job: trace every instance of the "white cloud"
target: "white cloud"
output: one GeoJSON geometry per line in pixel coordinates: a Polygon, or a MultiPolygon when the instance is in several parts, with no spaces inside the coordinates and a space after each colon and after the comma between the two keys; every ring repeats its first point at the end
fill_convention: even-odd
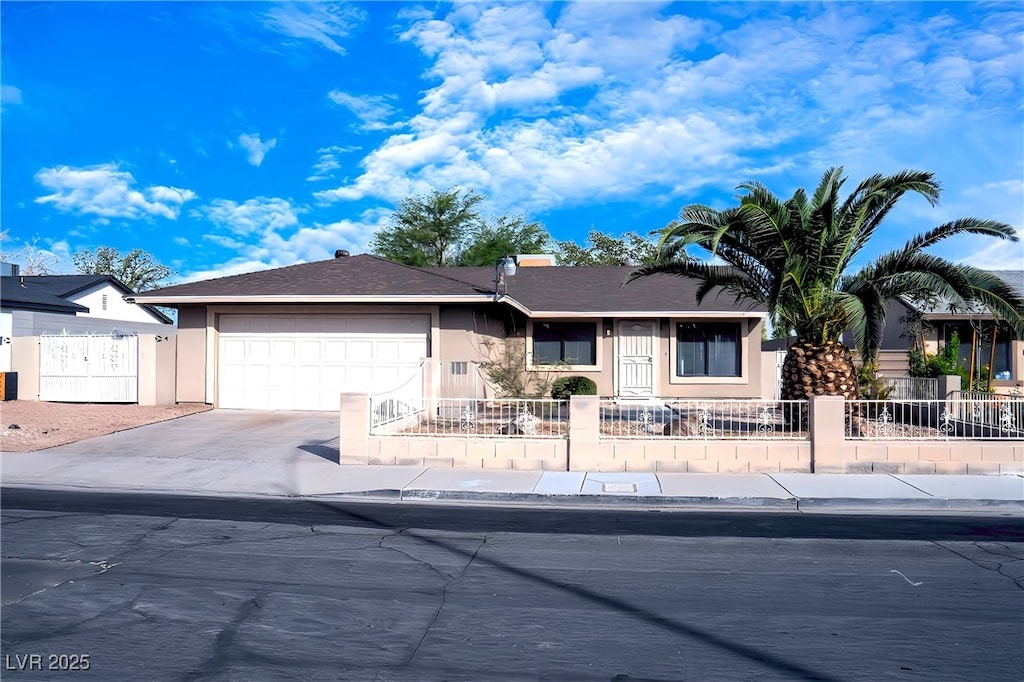
{"type": "Polygon", "coordinates": [[[307,177],[307,181],[313,182],[331,179],[334,172],[342,167],[341,163],[338,158],[339,155],[353,151],[357,148],[351,147],[332,146],[317,149],[318,159],[317,163],[313,165],[314,174],[307,177]]]}
{"type": "Polygon", "coordinates": [[[80,168],[64,166],[41,169],[35,176],[36,182],[54,193],[35,199],[36,203],[51,204],[58,210],[78,214],[92,214],[107,219],[115,217],[137,219],[149,216],[161,216],[172,220],[178,217],[183,204],[196,198],[196,194],[191,190],[158,185],[146,187],[142,191],[132,188],[136,183],[134,176],[114,163],[80,168]]]}
{"type": "Polygon", "coordinates": [[[22,93],[20,89],[14,86],[8,85],[2,85],[0,88],[0,104],[4,105],[11,104],[18,105],[22,104],[22,93]]]}
{"type": "Polygon", "coordinates": [[[299,216],[307,212],[305,208],[292,206],[286,199],[259,197],[240,204],[229,200],[216,200],[209,205],[191,212],[192,217],[206,218],[217,227],[227,230],[227,234],[214,232],[204,235],[203,240],[234,252],[236,256],[219,265],[187,273],[183,281],[193,281],[331,258],[337,249],[346,249],[353,253],[365,252],[373,236],[388,220],[390,212],[376,210],[369,210],[360,215],[359,221],[347,219],[325,224],[317,222],[307,225],[300,224],[299,216]]]}
{"type": "MultiPolygon", "coordinates": [[[[376,200],[389,203],[439,187],[471,187],[489,197],[492,210],[537,211],[643,197],[656,206],[663,201],[669,220],[683,202],[700,201],[715,205],[731,201],[736,183],[761,178],[780,194],[815,185],[826,167],[843,164],[852,183],[870,174],[912,168],[934,170],[947,190],[938,210],[916,197],[905,198],[878,236],[880,249],[943,221],[967,215],[997,219],[1019,227],[1024,222],[1020,156],[1006,153],[1024,144],[1019,118],[1022,87],[1020,34],[1023,14],[1006,6],[986,5],[983,18],[957,11],[925,10],[907,5],[866,5],[707,6],[714,20],[690,18],[686,4],[643,3],[461,4],[404,10],[401,39],[416,46],[427,61],[419,112],[361,159],[357,172],[339,173],[335,186],[314,194],[322,202],[376,200]]],[[[374,102],[335,91],[331,98],[343,105],[370,107],[374,102]]]]}
{"type": "Polygon", "coordinates": [[[279,198],[258,197],[239,204],[233,201],[221,199],[215,200],[209,205],[193,211],[191,215],[205,217],[217,226],[226,228],[238,235],[255,235],[291,227],[298,224],[298,214],[303,210],[294,208],[289,201],[279,198]]]}
{"type": "Polygon", "coordinates": [[[238,137],[238,143],[248,152],[248,161],[251,165],[259,167],[262,163],[267,152],[276,147],[277,142],[277,138],[273,138],[265,142],[261,142],[260,133],[254,134],[243,134],[238,137]]]}
{"type": "Polygon", "coordinates": [[[292,38],[312,41],[337,54],[345,54],[346,50],[338,41],[348,37],[352,30],[364,18],[364,13],[350,4],[327,2],[315,3],[290,3],[278,5],[263,15],[263,25],[268,29],[292,38]]]}
{"type": "MultiPolygon", "coordinates": [[[[1024,241],[1011,242],[993,239],[985,241],[988,245],[983,248],[970,252],[956,259],[964,263],[985,269],[996,270],[1021,270],[1024,265],[1024,241]]],[[[1024,232],[1018,229],[1017,234],[1018,239],[1024,239],[1024,232]]],[[[963,249],[958,253],[963,254],[963,249]]],[[[973,244],[977,244],[976,240],[973,244]]]]}
{"type": "Polygon", "coordinates": [[[403,126],[402,122],[394,123],[387,123],[388,119],[395,115],[397,109],[389,104],[389,100],[393,100],[394,96],[374,96],[370,95],[356,96],[337,90],[333,90],[327,95],[333,102],[348,109],[362,121],[362,129],[367,131],[392,129],[403,126]]]}

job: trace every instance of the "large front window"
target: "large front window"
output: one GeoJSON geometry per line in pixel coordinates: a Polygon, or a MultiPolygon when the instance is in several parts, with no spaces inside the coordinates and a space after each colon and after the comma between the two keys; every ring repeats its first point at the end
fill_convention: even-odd
{"type": "Polygon", "coordinates": [[[721,377],[740,377],[740,354],[741,350],[740,325],[734,322],[721,323],[715,322],[684,322],[677,325],[677,343],[676,374],[681,377],[698,376],[721,377]]]}
{"type": "Polygon", "coordinates": [[[992,377],[996,379],[1011,379],[1011,331],[1001,326],[996,329],[995,349],[993,353],[992,342],[993,327],[991,323],[980,323],[974,326],[966,322],[961,323],[946,323],[943,327],[943,343],[949,345],[954,332],[958,335],[960,346],[960,362],[964,368],[971,369],[973,359],[974,377],[979,378],[984,375],[982,368],[992,365],[992,377]]]}
{"type": "Polygon", "coordinates": [[[538,365],[549,364],[596,365],[596,327],[595,323],[551,322],[535,322],[533,328],[533,362],[538,365]]]}

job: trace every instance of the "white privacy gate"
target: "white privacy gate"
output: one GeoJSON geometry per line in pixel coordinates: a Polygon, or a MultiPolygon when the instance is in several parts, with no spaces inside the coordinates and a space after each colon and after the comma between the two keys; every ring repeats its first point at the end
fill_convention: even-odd
{"type": "Polygon", "coordinates": [[[39,400],[58,402],[138,403],[138,337],[134,335],[45,335],[40,337],[40,357],[39,400]]]}

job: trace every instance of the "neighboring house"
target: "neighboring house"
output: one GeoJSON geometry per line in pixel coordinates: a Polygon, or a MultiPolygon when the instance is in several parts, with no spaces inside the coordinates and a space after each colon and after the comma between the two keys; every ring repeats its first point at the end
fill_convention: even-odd
{"type": "Polygon", "coordinates": [[[496,286],[496,268],[414,268],[363,254],[169,287],[134,296],[136,302],[176,307],[178,311],[177,401],[204,402],[230,408],[337,410],[340,392],[385,393],[398,390],[424,397],[443,397],[441,371],[463,373],[469,363],[496,360],[505,348],[522,347],[520,371],[540,376],[581,375],[595,380],[599,395],[638,398],[678,396],[759,398],[762,384],[760,340],[764,311],[739,304],[729,295],[711,295],[698,306],[695,281],[661,274],[622,286],[630,267],[564,267],[549,265],[550,259],[524,257],[517,273],[496,286]]]}
{"type": "Polygon", "coordinates": [[[117,279],[108,275],[68,275],[22,276],[14,275],[0,277],[0,338],[4,339],[0,347],[0,371],[9,371],[11,367],[10,346],[12,338],[67,333],[155,332],[166,333],[173,321],[154,307],[129,302],[124,299],[134,293],[117,279]]]}
{"type": "MultiPolygon", "coordinates": [[[[969,310],[951,310],[948,302],[942,301],[926,306],[901,299],[887,303],[885,333],[879,357],[880,370],[887,376],[907,376],[909,367],[908,349],[922,344],[929,355],[935,354],[950,341],[955,332],[960,341],[960,357],[965,367],[973,367],[975,377],[980,376],[982,367],[991,365],[994,391],[1005,392],[1024,386],[1024,340],[1018,338],[1005,326],[995,326],[995,342],[993,347],[992,339],[994,323],[992,315],[980,307],[969,310]],[[918,316],[923,322],[923,339],[911,339],[919,333],[910,321],[918,316]]],[[[995,270],[991,272],[1010,284],[1020,295],[1024,296],[1024,270],[995,270]]]]}

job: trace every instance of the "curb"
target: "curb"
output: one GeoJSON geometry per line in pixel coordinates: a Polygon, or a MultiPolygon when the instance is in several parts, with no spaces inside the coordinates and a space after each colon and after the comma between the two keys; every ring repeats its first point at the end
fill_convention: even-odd
{"type": "Polygon", "coordinates": [[[837,511],[842,510],[888,510],[894,508],[907,511],[925,511],[1024,512],[1024,500],[972,499],[933,498],[799,498],[796,505],[798,510],[806,510],[825,509],[837,511]]]}
{"type": "Polygon", "coordinates": [[[361,491],[322,493],[304,495],[254,492],[89,486],[47,483],[3,482],[1,487],[87,493],[116,493],[211,497],[228,497],[269,500],[347,500],[355,502],[430,503],[472,506],[502,505],[559,508],[581,507],[615,509],[699,510],[828,513],[852,512],[857,513],[886,512],[909,513],[958,512],[988,515],[1014,515],[1024,517],[1024,500],[933,498],[812,498],[716,497],[608,494],[511,493],[478,491],[412,489],[381,489],[361,491]]]}
{"type": "Polygon", "coordinates": [[[513,503],[558,506],[594,506],[651,507],[750,508],[798,511],[798,502],[796,498],[742,498],[738,497],[724,498],[652,495],[590,494],[512,493],[407,489],[400,492],[402,501],[474,502],[513,503]]]}

